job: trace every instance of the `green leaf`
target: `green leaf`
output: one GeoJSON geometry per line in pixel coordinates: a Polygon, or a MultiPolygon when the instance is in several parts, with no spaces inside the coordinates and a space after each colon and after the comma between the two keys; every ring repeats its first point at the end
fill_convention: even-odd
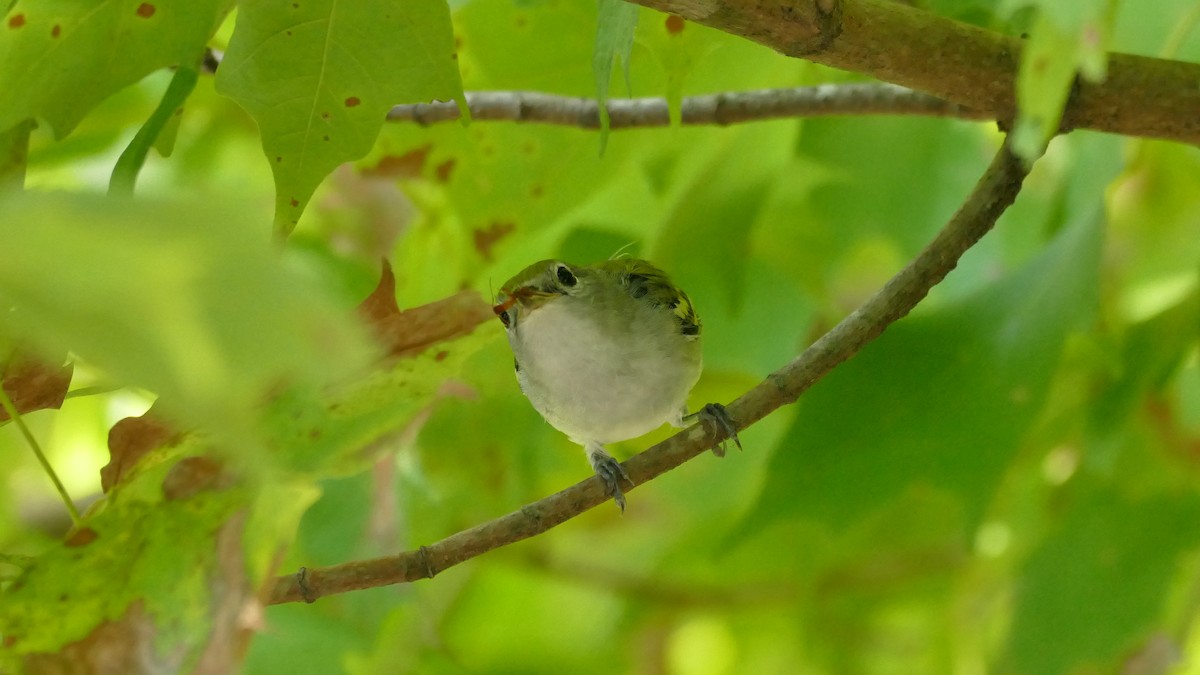
{"type": "Polygon", "coordinates": [[[242,4],[231,43],[216,77],[218,90],[236,100],[259,123],[264,152],[273,170],[276,184],[276,228],[290,233],[318,184],[339,164],[363,157],[371,150],[389,109],[395,104],[457,99],[464,118],[469,117],[462,91],[449,12],[444,0],[416,0],[402,3],[313,0],[297,3],[257,1],[242,4]]]}
{"type": "Polygon", "coordinates": [[[702,91],[753,88],[750,74],[755,69],[746,62],[740,62],[741,81],[727,83],[723,86],[703,82],[729,65],[710,58],[716,52],[730,58],[729,46],[722,43],[729,35],[696,23],[690,23],[676,15],[654,15],[657,20],[643,22],[637,34],[637,44],[648,52],[651,62],[657,62],[665,80],[663,91],[667,100],[671,122],[679,125],[685,82],[702,91]]]}
{"type": "Polygon", "coordinates": [[[1101,230],[1094,217],[1081,219],[1038,258],[1005,279],[931,313],[915,315],[892,326],[882,337],[817,384],[803,399],[793,427],[773,455],[760,499],[743,526],[753,532],[782,517],[815,519],[837,532],[890,505],[909,491],[933,488],[959,496],[969,523],[977,523],[1005,467],[1037,415],[1050,384],[1066,337],[1083,325],[1096,310],[1101,230]]]}
{"type": "Polygon", "coordinates": [[[1028,159],[1039,157],[1048,142],[1058,131],[1064,107],[1077,73],[1091,82],[1100,82],[1106,77],[1108,44],[1115,16],[1116,0],[1090,0],[1074,2],[1059,2],[1055,0],[1011,0],[1005,4],[1010,10],[1035,3],[1040,11],[1022,51],[1017,81],[1017,98],[1019,111],[1014,130],[1014,147],[1018,154],[1028,159]]]}
{"type": "Polygon", "coordinates": [[[310,390],[293,389],[271,401],[265,419],[273,440],[281,452],[281,458],[290,469],[319,477],[344,476],[364,470],[379,458],[367,446],[387,432],[397,431],[420,410],[429,405],[445,380],[458,375],[463,362],[484,344],[500,337],[494,327],[489,327],[461,338],[442,342],[416,356],[400,359],[387,369],[372,373],[327,394],[318,394],[310,390]]]}
{"type": "Polygon", "coordinates": [[[746,262],[754,226],[776,181],[790,164],[794,137],[799,128],[793,123],[780,122],[743,127],[714,142],[696,144],[687,163],[675,166],[664,184],[671,187],[665,198],[667,205],[659,235],[651,248],[650,257],[671,272],[675,281],[695,294],[717,299],[732,310],[742,304],[746,262]],[[722,270],[720,275],[713,274],[713,270],[722,270]]]}
{"type": "Polygon", "coordinates": [[[11,188],[19,189],[23,187],[28,155],[30,135],[36,125],[31,119],[4,132],[0,132],[0,190],[11,188]]]}
{"type": "Polygon", "coordinates": [[[233,3],[229,0],[106,0],[84,3],[67,0],[43,0],[35,3],[17,2],[4,17],[4,30],[0,30],[0,102],[0,130],[5,130],[28,118],[46,119],[58,138],[65,137],[94,106],[115,92],[156,70],[170,65],[194,63],[233,3]]]}
{"type": "MultiPolygon", "coordinates": [[[[1124,338],[1119,357],[1119,370],[1098,395],[1089,411],[1089,433],[1091,440],[1102,448],[1111,448],[1119,442],[1131,416],[1139,409],[1148,393],[1161,389],[1194,347],[1200,334],[1200,292],[1194,289],[1176,304],[1151,318],[1130,327],[1124,338]]],[[[1112,460],[1112,452],[1094,451],[1089,456],[1103,460],[1112,460]]]]}
{"type": "Polygon", "coordinates": [[[6,635],[6,657],[56,651],[63,645],[86,637],[103,623],[121,616],[132,604],[140,602],[153,619],[161,649],[201,645],[211,628],[210,581],[214,579],[217,555],[213,540],[220,528],[247,497],[242,489],[205,491],[186,500],[164,500],[162,484],[175,462],[171,461],[199,448],[193,445],[158,454],[153,463],[99,513],[86,519],[88,538],[74,537],[47,550],[22,576],[19,584],[6,590],[0,608],[0,630],[6,635]]]}
{"type": "Polygon", "coordinates": [[[621,0],[598,0],[598,13],[597,30],[593,58],[593,66],[596,88],[596,95],[600,110],[600,141],[602,154],[609,132],[609,116],[606,107],[613,69],[618,61],[622,64],[627,90],[630,86],[630,58],[639,10],[637,5],[621,0]]]}
{"type": "Polygon", "coordinates": [[[1025,562],[1015,583],[1016,610],[1008,646],[1008,666],[999,671],[1027,673],[1118,672],[1123,655],[1128,656],[1153,629],[1179,565],[1179,555],[1197,544],[1196,523],[1200,515],[1200,506],[1192,493],[1136,497],[1107,488],[1080,486],[1084,489],[1059,526],[1025,562]]]}
{"type": "Polygon", "coordinates": [[[0,306],[16,308],[0,315],[0,332],[13,332],[54,353],[73,352],[122,383],[145,387],[159,395],[161,404],[179,420],[239,433],[253,427],[263,395],[283,382],[315,385],[354,371],[367,355],[366,341],[347,308],[339,308],[313,280],[288,266],[247,210],[234,204],[126,201],[95,196],[31,193],[0,201],[0,306]]]}
{"type": "Polygon", "coordinates": [[[150,150],[157,142],[171,121],[177,119],[177,114],[195,86],[198,78],[198,69],[192,65],[183,65],[177,69],[158,106],[147,121],[139,130],[118,160],[112,174],[109,187],[109,195],[128,196],[132,194],[138,174],[150,150]]]}

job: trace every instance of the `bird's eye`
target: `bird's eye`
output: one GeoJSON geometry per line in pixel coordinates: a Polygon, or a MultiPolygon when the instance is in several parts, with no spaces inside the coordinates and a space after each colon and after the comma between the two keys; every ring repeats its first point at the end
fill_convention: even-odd
{"type": "Polygon", "coordinates": [[[510,326],[511,318],[508,311],[504,310],[499,313],[498,316],[504,326],[506,327],[510,326]]]}
{"type": "Polygon", "coordinates": [[[556,275],[559,282],[565,287],[572,287],[576,285],[577,279],[567,265],[559,264],[556,269],[556,275]]]}

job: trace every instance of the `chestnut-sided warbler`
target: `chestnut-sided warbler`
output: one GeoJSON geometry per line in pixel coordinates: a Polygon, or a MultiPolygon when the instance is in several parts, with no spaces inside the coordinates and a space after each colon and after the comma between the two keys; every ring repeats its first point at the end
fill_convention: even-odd
{"type": "MultiPolygon", "coordinates": [[[[515,368],[522,391],[547,422],[584,447],[591,465],[621,510],[626,505],[619,481],[631,481],[623,466],[604,450],[604,444],[638,437],[666,423],[683,428],[685,418],[697,416],[718,426],[741,447],[724,407],[710,403],[694,416],[686,416],[686,398],[702,372],[701,322],[688,296],[668,279],[665,273],[643,260],[623,258],[580,267],[552,259],[533,263],[504,284],[493,309],[504,325],[515,359],[515,368]]],[[[712,450],[719,456],[724,452],[719,445],[712,450]]]]}

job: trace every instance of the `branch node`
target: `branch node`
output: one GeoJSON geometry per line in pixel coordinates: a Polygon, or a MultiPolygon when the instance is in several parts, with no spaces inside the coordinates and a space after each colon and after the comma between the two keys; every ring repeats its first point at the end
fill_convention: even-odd
{"type": "Polygon", "coordinates": [[[307,582],[307,575],[308,571],[306,567],[300,567],[295,576],[295,581],[301,597],[305,603],[310,604],[315,602],[316,598],[313,594],[307,582]]]}
{"type": "Polygon", "coordinates": [[[422,566],[422,569],[424,573],[424,578],[432,579],[436,575],[436,571],[434,570],[430,556],[428,547],[422,545],[417,550],[417,555],[422,566]]]}

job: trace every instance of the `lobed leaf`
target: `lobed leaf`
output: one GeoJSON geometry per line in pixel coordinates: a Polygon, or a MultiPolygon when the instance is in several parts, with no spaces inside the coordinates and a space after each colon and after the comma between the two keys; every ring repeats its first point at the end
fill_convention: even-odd
{"type": "Polygon", "coordinates": [[[457,99],[465,119],[469,116],[464,102],[449,12],[444,0],[413,0],[409,2],[339,2],[335,0],[309,0],[287,3],[256,1],[242,3],[231,43],[216,77],[218,90],[236,100],[259,124],[264,152],[271,165],[276,183],[276,227],[290,233],[319,183],[340,163],[363,157],[371,150],[389,109],[395,104],[457,99]]]}

